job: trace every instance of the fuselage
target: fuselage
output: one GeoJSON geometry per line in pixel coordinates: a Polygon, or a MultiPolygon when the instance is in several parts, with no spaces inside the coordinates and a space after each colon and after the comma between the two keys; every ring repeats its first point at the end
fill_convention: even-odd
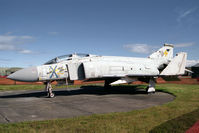
{"type": "Polygon", "coordinates": [[[126,75],[157,75],[159,74],[159,70],[158,70],[162,64],[166,64],[169,61],[162,59],[140,58],[129,57],[111,56],[102,56],[92,55],[84,57],[79,57],[81,56],[74,55],[69,58],[62,60],[61,61],[56,58],[52,61],[40,66],[31,67],[20,70],[9,76],[8,78],[13,79],[19,81],[31,82],[40,81],[50,81],[63,79],[72,80],[82,80],[91,78],[116,77],[123,77],[126,75]]]}
{"type": "Polygon", "coordinates": [[[59,83],[63,83],[63,81],[67,84],[71,83],[75,80],[105,80],[104,87],[108,88],[112,85],[126,83],[130,83],[137,80],[143,81],[149,83],[147,90],[148,93],[155,93],[155,78],[158,76],[162,76],[179,75],[184,73],[185,69],[185,65],[187,54],[185,53],[178,53],[173,59],[173,45],[169,44],[164,44],[164,46],[158,50],[153,53],[147,58],[122,57],[118,56],[101,56],[86,54],[73,54],[60,56],[53,59],[40,66],[31,67],[20,70],[8,76],[8,78],[19,81],[31,82],[40,81],[44,82],[46,86],[47,96],[50,97],[54,97],[52,90],[51,82],[56,80],[59,83]]]}

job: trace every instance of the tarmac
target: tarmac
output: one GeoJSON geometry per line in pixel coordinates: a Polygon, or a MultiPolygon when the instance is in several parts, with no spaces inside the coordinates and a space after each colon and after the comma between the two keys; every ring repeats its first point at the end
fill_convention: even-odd
{"type": "Polygon", "coordinates": [[[42,90],[32,90],[8,91],[0,92],[0,123],[12,123],[17,122],[28,121],[47,120],[61,118],[68,118],[96,114],[101,114],[115,112],[127,112],[129,111],[143,109],[162,104],[169,102],[175,99],[174,96],[167,93],[161,92],[157,92],[154,94],[147,95],[144,89],[139,89],[135,87],[125,87],[123,86],[113,87],[107,90],[100,86],[83,86],[80,88],[70,88],[54,89],[55,98],[47,98],[46,93],[42,90]]]}

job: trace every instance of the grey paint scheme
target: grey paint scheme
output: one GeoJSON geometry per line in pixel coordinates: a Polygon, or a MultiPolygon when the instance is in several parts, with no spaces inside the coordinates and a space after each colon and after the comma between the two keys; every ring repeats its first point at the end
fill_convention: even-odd
{"type": "Polygon", "coordinates": [[[81,80],[93,78],[103,78],[120,77],[122,78],[127,76],[130,77],[159,76],[161,72],[160,70],[164,69],[165,65],[167,65],[171,62],[173,54],[173,46],[171,45],[165,44],[161,52],[162,47],[159,51],[153,53],[152,55],[147,58],[120,57],[118,56],[106,56],[88,55],[85,57],[79,57],[78,55],[74,54],[66,60],[62,60],[61,62],[50,64],[39,66],[26,68],[18,71],[11,75],[7,77],[14,80],[29,82],[40,81],[48,81],[64,79],[73,80],[81,80]],[[167,57],[158,53],[164,52],[165,48],[170,50],[171,54],[170,56],[168,52],[168,57],[167,57]]]}
{"type": "Polygon", "coordinates": [[[153,53],[147,58],[120,57],[118,56],[103,56],[91,55],[87,54],[86,56],[81,56],[77,54],[72,54],[68,56],[63,56],[57,57],[49,61],[45,64],[40,66],[32,67],[20,70],[7,77],[14,80],[29,82],[38,81],[48,82],[47,83],[47,90],[51,89],[51,85],[48,84],[52,81],[57,80],[65,80],[67,83],[74,80],[100,79],[110,80],[104,85],[114,84],[127,83],[134,81],[146,78],[148,83],[149,83],[149,87],[148,92],[155,92],[155,81],[154,77],[161,76],[169,76],[180,75],[184,74],[187,54],[182,52],[177,54],[173,59],[173,45],[168,44],[164,44],[164,46],[157,51],[153,53]]]}
{"type": "Polygon", "coordinates": [[[31,67],[23,69],[22,69],[18,71],[17,71],[14,73],[8,76],[8,78],[19,81],[30,82],[38,81],[38,72],[37,67],[31,67]]]}
{"type": "Polygon", "coordinates": [[[19,81],[31,82],[38,81],[56,80],[61,79],[67,78],[70,80],[80,80],[92,78],[114,77],[124,77],[127,75],[134,75],[132,74],[139,75],[158,75],[159,73],[157,66],[159,66],[156,61],[152,59],[136,58],[116,57],[110,56],[112,57],[106,56],[94,56],[92,57],[88,57],[80,58],[68,61],[64,61],[56,64],[49,65],[45,65],[34,67],[26,68],[18,71],[8,76],[8,78],[19,81]],[[50,76],[46,75],[46,77],[42,78],[43,73],[50,73],[52,72],[48,71],[50,66],[54,67],[56,65],[66,65],[66,75],[68,75],[68,77],[58,78],[60,77],[56,78],[54,74],[50,79],[50,76]]]}

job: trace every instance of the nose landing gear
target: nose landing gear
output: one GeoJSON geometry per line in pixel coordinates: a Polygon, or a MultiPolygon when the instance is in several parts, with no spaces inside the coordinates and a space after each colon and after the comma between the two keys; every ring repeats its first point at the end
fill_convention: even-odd
{"type": "Polygon", "coordinates": [[[44,84],[46,85],[45,89],[47,93],[47,97],[49,98],[53,98],[55,96],[53,92],[52,91],[51,81],[49,81],[44,84]]]}

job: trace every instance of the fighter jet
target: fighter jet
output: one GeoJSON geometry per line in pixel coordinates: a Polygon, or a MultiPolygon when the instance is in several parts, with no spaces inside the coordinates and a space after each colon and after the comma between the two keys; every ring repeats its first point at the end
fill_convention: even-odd
{"type": "Polygon", "coordinates": [[[173,44],[164,44],[164,46],[152,54],[147,58],[122,57],[118,56],[102,56],[87,54],[71,54],[67,55],[59,56],[51,60],[40,66],[36,66],[23,69],[16,72],[8,76],[7,78],[18,81],[30,82],[34,82],[41,81],[46,85],[45,88],[49,98],[54,97],[54,93],[52,92],[52,88],[51,84],[53,81],[62,82],[64,81],[67,85],[68,84],[75,80],[105,80],[104,88],[108,88],[112,85],[126,83],[130,83],[134,81],[143,81],[149,83],[148,87],[145,89],[149,93],[155,93],[155,81],[157,77],[174,76],[179,75],[183,75],[185,71],[185,67],[187,55],[187,53],[181,52],[177,54],[173,58],[173,44]]]}

